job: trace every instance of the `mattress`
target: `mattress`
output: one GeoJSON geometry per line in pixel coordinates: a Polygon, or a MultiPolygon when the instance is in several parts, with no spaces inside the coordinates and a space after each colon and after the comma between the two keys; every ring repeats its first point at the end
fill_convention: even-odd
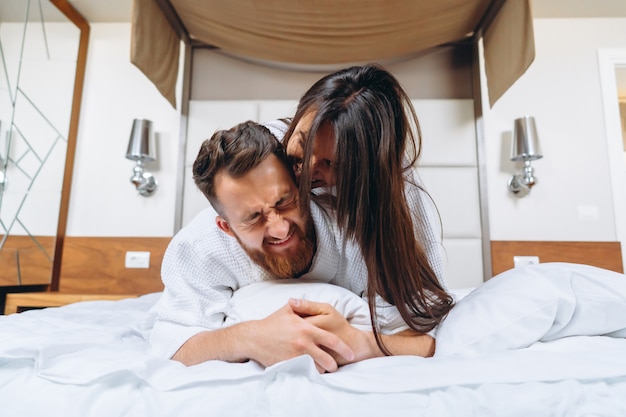
{"type": "Polygon", "coordinates": [[[117,301],[91,301],[0,317],[0,416],[311,416],[541,416],[626,416],[626,277],[622,274],[583,265],[557,263],[536,265],[508,271],[475,288],[456,291],[457,304],[437,330],[437,348],[434,358],[403,356],[375,358],[344,366],[334,373],[319,374],[309,356],[301,356],[264,368],[255,362],[235,363],[212,361],[189,367],[151,353],[144,318],[160,293],[117,301]]]}

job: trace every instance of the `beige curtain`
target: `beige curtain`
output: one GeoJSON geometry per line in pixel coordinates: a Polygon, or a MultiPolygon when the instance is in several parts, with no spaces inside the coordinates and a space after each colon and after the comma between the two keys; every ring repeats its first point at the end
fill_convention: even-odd
{"type": "Polygon", "coordinates": [[[490,26],[485,30],[483,38],[485,65],[490,105],[493,106],[502,95],[527,69],[535,58],[533,23],[529,0],[508,0],[504,4],[490,26]]]}
{"type": "Polygon", "coordinates": [[[235,54],[265,60],[299,64],[329,64],[376,61],[405,56],[445,43],[459,40],[471,33],[492,0],[269,0],[170,0],[192,38],[235,54]]]}
{"type": "Polygon", "coordinates": [[[131,52],[131,62],[141,70],[153,83],[161,94],[176,108],[175,88],[178,71],[180,42],[177,35],[172,28],[155,0],[133,0],[132,11],[131,52]]]}

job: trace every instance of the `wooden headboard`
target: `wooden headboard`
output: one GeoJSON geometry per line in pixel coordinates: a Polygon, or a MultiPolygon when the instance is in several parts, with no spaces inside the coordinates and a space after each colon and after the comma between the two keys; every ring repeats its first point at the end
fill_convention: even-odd
{"type": "Polygon", "coordinates": [[[498,274],[514,267],[514,256],[537,256],[540,263],[551,262],[564,262],[585,264],[623,273],[621,246],[619,242],[585,242],[541,241],[491,241],[493,276],[498,274]]]}
{"type": "Polygon", "coordinates": [[[144,294],[163,290],[163,286],[160,276],[160,269],[164,253],[171,238],[163,237],[66,237],[64,245],[59,292],[70,294],[144,294]],[[127,251],[146,251],[150,252],[149,268],[141,268],[137,269],[125,267],[125,256],[127,251]]]}

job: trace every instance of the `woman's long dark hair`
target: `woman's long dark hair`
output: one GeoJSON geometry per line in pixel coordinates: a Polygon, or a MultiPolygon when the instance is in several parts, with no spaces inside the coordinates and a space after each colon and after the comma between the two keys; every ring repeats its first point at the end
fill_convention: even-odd
{"type": "Polygon", "coordinates": [[[310,163],[315,135],[318,129],[326,124],[330,125],[336,140],[336,198],[332,199],[338,223],[349,238],[354,238],[360,248],[366,264],[369,278],[367,292],[375,337],[379,347],[385,354],[390,354],[381,341],[376,319],[375,298],[377,294],[397,307],[404,321],[413,329],[420,332],[428,332],[438,325],[453,306],[453,298],[445,291],[429,263],[422,244],[416,240],[411,213],[405,197],[405,181],[409,181],[420,154],[421,132],[415,112],[407,95],[393,76],[377,64],[347,68],[329,75],[316,82],[302,97],[290,128],[285,137],[287,142],[300,119],[311,112],[317,112],[304,144],[303,166],[300,181],[300,200],[303,210],[307,209],[311,196],[311,174],[310,163]]]}

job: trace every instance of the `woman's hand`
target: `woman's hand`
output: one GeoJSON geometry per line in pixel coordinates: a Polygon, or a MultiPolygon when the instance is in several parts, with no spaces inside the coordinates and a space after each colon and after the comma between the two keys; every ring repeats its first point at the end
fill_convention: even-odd
{"type": "MultiPolygon", "coordinates": [[[[346,361],[340,357],[333,355],[338,365],[342,365],[367,359],[384,356],[375,339],[373,332],[369,331],[362,331],[351,326],[347,320],[335,309],[330,304],[296,299],[290,299],[289,304],[294,312],[310,323],[337,336],[351,348],[355,355],[354,361],[346,361]]],[[[409,329],[390,335],[381,335],[382,342],[391,355],[409,355],[425,357],[433,356],[435,349],[435,339],[426,334],[409,329]]]]}
{"type": "Polygon", "coordinates": [[[382,352],[378,348],[373,337],[373,333],[360,330],[353,327],[337,310],[327,303],[320,303],[307,300],[295,299],[290,299],[289,304],[293,311],[301,316],[309,323],[320,329],[324,330],[335,335],[344,342],[351,348],[355,355],[354,359],[350,361],[336,355],[333,356],[339,365],[343,365],[378,356],[382,356],[382,352]]]}
{"type": "Polygon", "coordinates": [[[347,363],[354,360],[354,353],[350,347],[339,334],[335,334],[330,330],[310,322],[305,319],[288,304],[264,319],[254,322],[250,322],[254,328],[249,335],[254,342],[249,356],[264,365],[268,366],[280,361],[306,354],[312,357],[319,372],[334,372],[341,363],[347,363]]]}

